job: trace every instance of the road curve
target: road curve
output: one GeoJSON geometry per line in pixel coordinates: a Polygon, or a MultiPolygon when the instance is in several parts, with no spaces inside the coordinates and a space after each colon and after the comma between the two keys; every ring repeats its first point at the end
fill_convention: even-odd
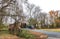
{"type": "Polygon", "coordinates": [[[48,35],[48,39],[60,39],[60,32],[49,32],[44,30],[32,29],[25,29],[28,30],[35,31],[36,32],[40,32],[48,35]]]}

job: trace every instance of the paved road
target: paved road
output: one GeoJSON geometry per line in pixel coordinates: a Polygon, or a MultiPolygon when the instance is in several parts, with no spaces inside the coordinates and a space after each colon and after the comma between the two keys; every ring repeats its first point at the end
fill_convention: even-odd
{"type": "Polygon", "coordinates": [[[49,37],[46,39],[60,39],[60,38],[53,37],[49,37]]]}
{"type": "Polygon", "coordinates": [[[28,29],[26,30],[29,30],[37,32],[41,32],[48,35],[48,39],[60,39],[60,32],[50,32],[42,30],[32,29],[34,30],[28,29]]]}
{"type": "Polygon", "coordinates": [[[50,32],[42,30],[31,30],[37,32],[41,32],[46,34],[50,37],[53,37],[60,38],[60,33],[58,32],[50,32]]]}

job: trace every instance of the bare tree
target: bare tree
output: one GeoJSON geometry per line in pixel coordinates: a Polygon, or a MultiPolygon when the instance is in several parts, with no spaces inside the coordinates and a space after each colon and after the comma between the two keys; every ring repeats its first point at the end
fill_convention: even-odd
{"type": "Polygon", "coordinates": [[[33,12],[33,15],[35,19],[38,19],[38,16],[41,12],[41,10],[39,6],[36,6],[33,12]]]}
{"type": "Polygon", "coordinates": [[[11,2],[14,0],[1,0],[0,3],[0,24],[2,24],[2,20],[4,16],[2,15],[6,15],[6,10],[5,12],[7,6],[8,7],[11,3],[11,2]]]}
{"type": "Polygon", "coordinates": [[[19,7],[18,0],[1,0],[0,3],[0,20],[2,24],[3,15],[5,18],[4,17],[5,21],[7,21],[6,18],[7,20],[9,16],[10,17],[14,19],[16,21],[20,20],[24,18],[25,18],[23,14],[23,10],[22,3],[19,7]],[[18,18],[18,19],[17,20],[17,18],[18,18]]]}

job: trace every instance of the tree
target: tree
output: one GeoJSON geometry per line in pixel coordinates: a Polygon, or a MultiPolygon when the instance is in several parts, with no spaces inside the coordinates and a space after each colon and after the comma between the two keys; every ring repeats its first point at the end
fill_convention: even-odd
{"type": "Polygon", "coordinates": [[[33,8],[36,6],[33,4],[31,4],[27,6],[29,13],[30,19],[32,16],[33,8]]]}
{"type": "Polygon", "coordinates": [[[45,22],[47,14],[45,12],[41,12],[38,16],[38,18],[41,24],[41,27],[45,27],[46,23],[45,24],[46,20],[45,22]]]}
{"type": "MultiPolygon", "coordinates": [[[[6,17],[6,19],[4,18],[5,20],[4,21],[6,21],[7,18],[9,17],[13,19],[16,21],[14,22],[13,27],[14,27],[13,30],[15,30],[13,31],[15,34],[16,32],[14,32],[14,31],[18,31],[20,26],[18,24],[21,19],[23,20],[24,19],[24,15],[23,15],[23,7],[22,7],[22,4],[19,7],[18,0],[9,0],[10,1],[6,0],[6,3],[5,0],[2,0],[2,3],[1,2],[2,6],[1,6],[2,8],[0,9],[1,14],[0,14],[1,16],[5,16],[6,17]],[[2,12],[1,11],[2,11],[2,12]],[[4,12],[4,13],[3,12],[4,12]],[[6,12],[6,13],[5,12],[6,12]],[[2,13],[3,13],[3,14],[2,13]]],[[[2,21],[0,20],[0,21],[2,21]]],[[[2,19],[2,18],[1,19],[2,19]]],[[[2,23],[2,22],[1,23],[2,23]]]]}
{"type": "Polygon", "coordinates": [[[34,25],[35,27],[37,23],[38,23],[36,19],[32,18],[31,18],[28,20],[29,24],[30,25],[34,25]]]}
{"type": "Polygon", "coordinates": [[[37,6],[34,8],[33,15],[35,19],[38,19],[38,16],[41,12],[41,10],[39,6],[37,6]]]}
{"type": "Polygon", "coordinates": [[[57,20],[59,20],[57,19],[58,18],[58,11],[53,11],[52,10],[49,12],[50,13],[50,17],[53,18],[51,19],[52,22],[53,23],[53,26],[55,28],[57,27],[57,20]],[[53,20],[52,19],[53,19],[53,20]]]}
{"type": "MultiPolygon", "coordinates": [[[[7,19],[9,17],[13,18],[14,20],[17,20],[17,16],[19,18],[19,20],[24,18],[24,15],[23,15],[23,7],[22,7],[22,2],[21,5],[19,6],[19,4],[17,0],[2,0],[1,4],[0,5],[2,6],[0,7],[0,11],[2,15],[4,15],[5,17],[4,19],[7,19]],[[2,11],[2,12],[1,11],[2,11]],[[3,14],[2,13],[3,13],[3,14]]],[[[1,22],[1,23],[3,23],[1,22]]],[[[1,15],[0,16],[1,16],[1,15]]],[[[2,17],[1,17],[2,18],[2,17]]],[[[6,20],[5,21],[6,21],[6,20]]]]}
{"type": "Polygon", "coordinates": [[[13,0],[1,0],[0,3],[0,26],[3,22],[2,21],[4,17],[4,15],[8,14],[6,12],[7,7],[10,5],[13,0]]]}
{"type": "Polygon", "coordinates": [[[8,16],[9,17],[15,20],[14,27],[15,30],[18,30],[15,28],[19,27],[17,26],[17,22],[19,22],[22,18],[22,21],[25,17],[23,14],[23,8],[21,3],[20,7],[17,0],[2,0],[2,2],[0,2],[1,7],[0,8],[0,25],[4,23],[3,22],[2,20],[6,21],[8,20],[8,16]],[[5,19],[6,20],[4,20],[4,19],[5,19]]]}

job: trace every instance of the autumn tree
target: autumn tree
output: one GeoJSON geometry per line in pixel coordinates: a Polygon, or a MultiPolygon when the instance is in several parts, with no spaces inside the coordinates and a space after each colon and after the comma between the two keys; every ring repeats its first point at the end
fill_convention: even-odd
{"type": "Polygon", "coordinates": [[[55,28],[57,27],[58,18],[57,20],[58,16],[58,11],[51,11],[49,12],[51,17],[53,20],[50,21],[52,21],[55,28]]]}

